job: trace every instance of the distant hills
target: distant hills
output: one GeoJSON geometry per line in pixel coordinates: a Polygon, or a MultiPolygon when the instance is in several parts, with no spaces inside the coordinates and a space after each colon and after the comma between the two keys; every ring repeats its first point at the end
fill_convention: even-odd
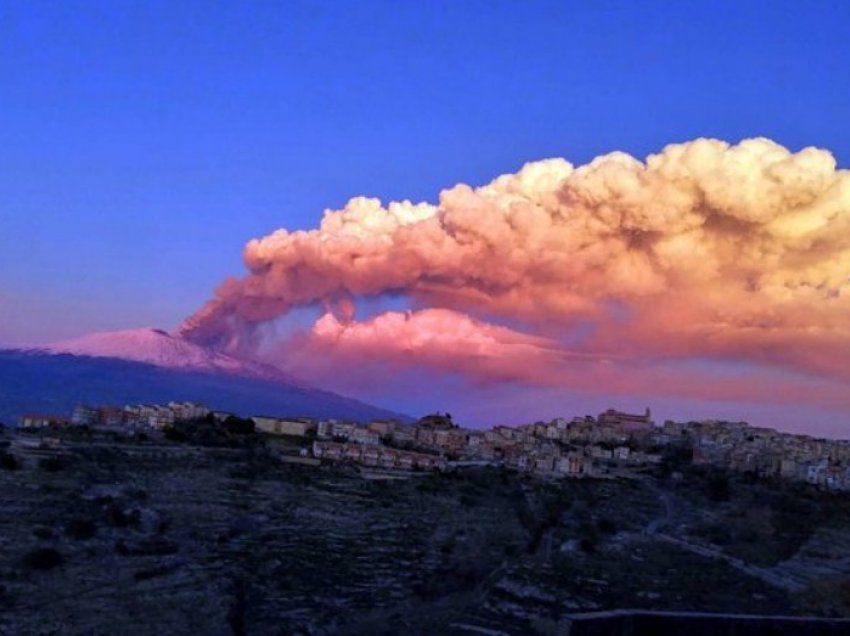
{"type": "Polygon", "coordinates": [[[0,349],[0,423],[15,424],[23,413],[69,414],[75,405],[83,403],[99,404],[162,403],[171,400],[188,400],[202,402],[214,409],[231,411],[245,415],[269,414],[295,416],[331,417],[361,420],[395,417],[408,422],[408,417],[330,392],[304,386],[274,367],[242,360],[197,345],[157,329],[143,329],[89,335],[82,338],[35,349],[0,349]]]}

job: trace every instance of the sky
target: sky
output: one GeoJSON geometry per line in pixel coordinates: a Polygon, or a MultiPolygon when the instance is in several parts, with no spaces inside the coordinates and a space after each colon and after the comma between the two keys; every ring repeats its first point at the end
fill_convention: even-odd
{"type": "MultiPolygon", "coordinates": [[[[840,171],[850,164],[846,113],[850,111],[850,45],[846,37],[850,6],[844,2],[641,2],[224,3],[202,2],[9,2],[0,3],[0,342],[14,345],[54,341],[94,331],[152,326],[175,330],[209,300],[227,277],[244,277],[243,251],[249,241],[280,229],[316,231],[325,209],[343,210],[352,196],[438,204],[442,192],[460,183],[481,187],[502,174],[515,174],[528,162],[561,156],[576,167],[618,150],[642,161],[669,146],[707,137],[731,143],[764,136],[794,154],[810,146],[830,150],[840,171]]],[[[618,404],[633,408],[659,404],[669,415],[723,414],[791,427],[804,420],[830,421],[829,432],[850,434],[849,406],[839,398],[848,378],[831,367],[840,365],[847,340],[800,344],[789,356],[770,353],[783,348],[783,338],[756,347],[746,338],[695,348],[704,331],[664,346],[646,335],[652,327],[672,329],[658,317],[634,328],[653,346],[637,347],[612,377],[586,366],[541,360],[540,350],[607,360],[620,341],[586,344],[581,325],[599,327],[591,316],[554,310],[543,316],[465,299],[448,298],[445,290],[385,280],[370,293],[319,295],[288,304],[289,313],[263,308],[264,357],[309,363],[320,345],[335,365],[306,371],[316,382],[399,409],[426,410],[437,401],[475,421],[618,404]],[[403,352],[378,350],[362,334],[385,338],[373,320],[384,314],[383,329],[456,329],[465,315],[464,337],[512,347],[478,352],[536,372],[508,373],[494,362],[484,374],[457,357],[463,343],[426,340],[427,350],[411,348],[409,333],[403,352]],[[775,386],[824,397],[798,404],[775,400],[775,386]],[[712,390],[658,390],[682,377],[712,390]],[[749,392],[728,389],[726,382],[742,376],[759,384],[749,392]],[[369,371],[338,373],[352,358],[369,361],[369,371]],[[833,352],[833,365],[802,352],[820,347],[833,352]],[[356,325],[343,305],[358,295],[356,325]],[[405,323],[390,323],[409,309],[424,311],[405,323]]],[[[799,332],[834,325],[846,305],[794,323],[799,332]]],[[[605,298],[607,317],[629,319],[639,306],[613,295],[605,298]]],[[[257,264],[277,247],[263,242],[257,264]]],[[[823,258],[834,265],[843,252],[834,249],[823,258]]],[[[547,179],[567,178],[550,166],[547,179]]],[[[771,304],[782,317],[791,311],[771,304]]]]}

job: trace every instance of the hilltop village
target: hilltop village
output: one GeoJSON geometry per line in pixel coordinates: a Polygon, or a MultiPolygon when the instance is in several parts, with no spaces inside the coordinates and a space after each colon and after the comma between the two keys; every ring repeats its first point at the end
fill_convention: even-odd
{"type": "Polygon", "coordinates": [[[28,415],[0,432],[0,491],[6,513],[0,520],[0,634],[125,633],[386,634],[589,634],[605,621],[657,621],[640,633],[680,633],[683,619],[694,636],[729,633],[736,614],[746,614],[747,634],[846,634],[850,615],[850,501],[847,496],[848,443],[795,436],[733,422],[654,423],[650,412],[631,414],[610,409],[597,415],[476,431],[459,426],[447,412],[429,415],[412,424],[383,419],[365,422],[265,416],[241,417],[188,401],[157,405],[79,406],[68,417],[28,415]]]}
{"type": "MultiPolygon", "coordinates": [[[[368,468],[389,471],[443,470],[455,466],[498,465],[542,477],[596,477],[611,476],[662,463],[671,456],[684,457],[694,464],[812,484],[832,490],[850,490],[850,441],[813,438],[735,422],[711,420],[654,424],[649,407],[643,414],[632,414],[610,409],[596,416],[563,418],[517,426],[497,426],[489,430],[466,429],[456,424],[449,414],[430,414],[411,425],[392,420],[375,420],[366,424],[330,419],[255,416],[245,420],[254,431],[296,444],[299,457],[332,462],[347,461],[368,468]]],[[[24,430],[87,426],[133,434],[161,432],[167,434],[177,423],[204,419],[220,423],[239,418],[232,413],[214,411],[194,402],[171,402],[165,405],[78,406],[70,417],[25,415],[19,423],[24,430]]]]}

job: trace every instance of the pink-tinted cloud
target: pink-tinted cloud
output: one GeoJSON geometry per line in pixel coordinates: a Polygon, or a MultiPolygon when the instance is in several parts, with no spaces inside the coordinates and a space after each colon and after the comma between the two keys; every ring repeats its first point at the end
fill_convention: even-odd
{"type": "Polygon", "coordinates": [[[742,401],[750,400],[782,403],[813,402],[833,408],[850,408],[850,394],[842,383],[806,380],[769,372],[740,374],[730,377],[701,370],[683,369],[663,360],[648,361],[568,350],[556,341],[481,322],[463,314],[444,309],[427,309],[416,312],[387,312],[365,322],[343,322],[328,312],[316,322],[310,333],[289,341],[271,355],[271,359],[289,371],[340,390],[356,391],[373,384],[375,378],[386,383],[390,377],[404,386],[406,372],[412,369],[429,374],[458,374],[478,385],[508,383],[534,387],[562,387],[607,395],[656,395],[660,392],[702,400],[742,401]]]}
{"type": "Polygon", "coordinates": [[[480,380],[583,386],[602,382],[640,392],[643,383],[671,393],[769,399],[777,393],[760,380],[705,383],[701,378],[663,374],[646,361],[700,358],[734,359],[823,377],[826,389],[814,392],[787,386],[782,390],[808,400],[836,401],[833,384],[850,382],[850,177],[826,151],[810,148],[794,153],[766,139],[752,139],[733,146],[717,140],[703,139],[667,147],[642,162],[622,153],[608,154],[578,168],[559,158],[532,163],[479,189],[460,184],[442,193],[438,205],[398,202],[383,206],[375,199],[355,198],[340,211],[327,211],[318,229],[306,232],[279,230],[246,246],[247,277],[225,281],[212,301],[184,323],[183,332],[193,340],[234,348],[244,347],[257,327],[303,305],[323,304],[331,310],[297,346],[324,350],[327,359],[355,356],[366,359],[452,370],[480,380]],[[354,321],[357,298],[399,294],[430,310],[412,315],[386,314],[364,323],[354,321]],[[565,338],[579,328],[587,330],[582,338],[565,338]],[[523,324],[521,332],[494,324],[523,324]]]}

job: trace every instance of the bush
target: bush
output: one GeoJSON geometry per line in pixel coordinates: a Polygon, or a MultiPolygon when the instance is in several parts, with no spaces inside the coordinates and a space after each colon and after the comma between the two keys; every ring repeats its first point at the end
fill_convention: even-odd
{"type": "Polygon", "coordinates": [[[615,521],[606,517],[602,517],[597,522],[597,528],[601,533],[606,534],[615,534],[617,531],[617,525],[615,521]]]}
{"type": "Polygon", "coordinates": [[[77,519],[72,519],[66,526],[65,531],[68,536],[77,540],[87,540],[92,538],[96,535],[97,529],[95,523],[90,520],[89,519],[77,519]]]}
{"type": "Polygon", "coordinates": [[[224,422],[224,426],[227,431],[233,434],[240,435],[249,435],[255,433],[255,422],[251,419],[244,419],[233,416],[229,416],[224,422]]]}
{"type": "Polygon", "coordinates": [[[173,427],[166,427],[164,430],[164,435],[167,440],[175,442],[184,442],[188,441],[187,435],[181,431],[173,427]]]}
{"type": "Polygon", "coordinates": [[[592,538],[587,537],[580,540],[580,549],[584,552],[588,554],[594,553],[596,549],[596,541],[592,538]]]}
{"type": "Polygon", "coordinates": [[[18,461],[16,457],[10,453],[2,452],[0,455],[0,468],[7,470],[17,470],[20,466],[18,461]]]}
{"type": "Polygon", "coordinates": [[[731,489],[729,479],[727,475],[720,473],[710,476],[706,484],[706,494],[709,500],[713,502],[725,502],[730,500],[731,496],[731,489]]]}
{"type": "Polygon", "coordinates": [[[46,570],[61,566],[64,562],[64,558],[62,554],[53,548],[40,548],[27,553],[23,558],[24,565],[32,569],[39,570],[46,570]]]}
{"type": "Polygon", "coordinates": [[[113,527],[117,527],[138,526],[140,519],[140,514],[138,510],[130,508],[126,509],[118,503],[113,502],[106,510],[108,524],[113,527]]]}
{"type": "Polygon", "coordinates": [[[64,461],[58,457],[52,456],[50,457],[46,457],[39,460],[39,466],[40,468],[49,472],[57,472],[61,470],[65,467],[64,461]]]}
{"type": "Polygon", "coordinates": [[[600,538],[598,529],[596,524],[592,523],[590,519],[586,519],[580,523],[579,528],[580,539],[579,546],[582,551],[589,554],[595,552],[600,538]]]}
{"type": "Polygon", "coordinates": [[[44,526],[38,526],[33,529],[33,535],[40,539],[51,539],[56,535],[51,528],[44,526]]]}

